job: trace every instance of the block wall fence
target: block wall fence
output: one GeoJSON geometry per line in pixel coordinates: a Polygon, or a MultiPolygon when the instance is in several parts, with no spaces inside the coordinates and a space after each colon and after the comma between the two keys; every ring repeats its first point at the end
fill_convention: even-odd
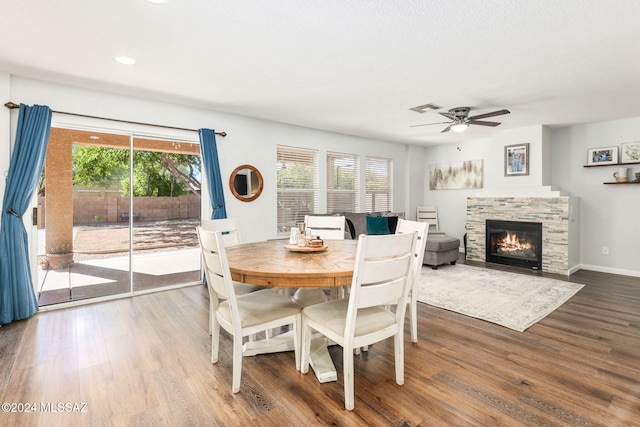
{"type": "MultiPolygon", "coordinates": [[[[133,209],[135,216],[135,221],[154,221],[188,219],[196,219],[200,217],[201,200],[199,196],[193,195],[176,197],[135,197],[133,201],[133,209]]],[[[86,196],[73,198],[73,225],[80,225],[100,223],[120,223],[128,221],[127,217],[130,213],[129,199],[124,197],[107,195],[103,196],[86,196]]],[[[40,197],[38,203],[38,228],[45,228],[45,212],[46,206],[44,197],[40,197]]]]}

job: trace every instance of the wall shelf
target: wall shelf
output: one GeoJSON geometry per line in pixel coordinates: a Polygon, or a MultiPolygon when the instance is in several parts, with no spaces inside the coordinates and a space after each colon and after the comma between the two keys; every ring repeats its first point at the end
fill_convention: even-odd
{"type": "Polygon", "coordinates": [[[626,182],[604,182],[604,184],[611,185],[617,185],[634,184],[640,184],[640,181],[630,181],[626,182]]]}
{"type": "MultiPolygon", "coordinates": [[[[640,160],[639,162],[622,163],[618,163],[601,165],[597,164],[591,165],[584,165],[582,166],[586,168],[597,167],[606,167],[610,166],[619,167],[624,167],[628,165],[636,165],[640,164],[640,160]]],[[[613,185],[638,184],[640,184],[640,181],[614,182],[616,181],[613,182],[605,182],[602,184],[613,185]]]]}
{"type": "Polygon", "coordinates": [[[640,160],[639,162],[621,163],[617,163],[601,165],[597,164],[591,165],[584,165],[582,166],[586,168],[597,167],[603,167],[612,166],[619,167],[629,165],[633,165],[640,164],[640,160]]]}

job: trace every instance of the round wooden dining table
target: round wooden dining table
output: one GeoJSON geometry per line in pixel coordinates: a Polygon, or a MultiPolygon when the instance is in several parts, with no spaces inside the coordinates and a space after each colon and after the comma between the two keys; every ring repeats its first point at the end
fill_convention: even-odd
{"type": "Polygon", "coordinates": [[[289,245],[288,240],[272,240],[261,242],[240,244],[226,248],[227,256],[233,280],[241,282],[264,286],[290,288],[320,288],[350,286],[352,277],[358,240],[329,240],[325,241],[327,248],[321,251],[313,252],[298,252],[285,248],[289,245]]]}
{"type": "MultiPolygon", "coordinates": [[[[292,251],[284,246],[289,246],[288,240],[274,240],[262,242],[249,243],[226,247],[227,257],[233,280],[263,286],[285,288],[298,288],[292,299],[304,306],[327,301],[322,288],[337,288],[351,285],[358,240],[325,240],[326,249],[312,252],[306,251],[300,252],[294,247],[292,251]]],[[[310,364],[320,382],[337,381],[337,373],[328,351],[326,339],[312,339],[310,364]]],[[[288,333],[274,338],[244,343],[244,355],[253,355],[281,351],[293,350],[292,337],[288,333]]]]}

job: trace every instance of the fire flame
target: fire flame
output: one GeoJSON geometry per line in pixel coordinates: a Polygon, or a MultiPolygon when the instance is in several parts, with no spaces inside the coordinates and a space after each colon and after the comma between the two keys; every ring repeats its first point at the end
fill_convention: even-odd
{"type": "Polygon", "coordinates": [[[497,241],[498,245],[504,253],[506,252],[531,249],[533,246],[530,241],[524,241],[522,244],[519,240],[517,234],[508,232],[507,233],[506,237],[497,241]]]}

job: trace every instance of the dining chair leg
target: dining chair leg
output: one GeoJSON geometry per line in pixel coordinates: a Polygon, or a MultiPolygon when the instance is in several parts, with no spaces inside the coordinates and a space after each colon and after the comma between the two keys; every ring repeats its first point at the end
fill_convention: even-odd
{"type": "Polygon", "coordinates": [[[404,339],[403,334],[401,329],[394,337],[395,368],[396,374],[396,382],[399,386],[404,384],[404,339]]]}
{"type": "Polygon", "coordinates": [[[209,329],[208,331],[209,335],[212,335],[212,326],[214,319],[213,320],[214,314],[214,309],[213,304],[210,300],[209,309],[209,329]]]}
{"type": "Polygon", "coordinates": [[[354,410],[354,364],[353,349],[351,347],[347,349],[343,349],[343,361],[344,379],[343,377],[344,385],[344,390],[345,408],[348,410],[354,410]]]}
{"type": "Polygon", "coordinates": [[[305,320],[303,319],[301,323],[301,332],[300,330],[301,337],[301,341],[300,345],[301,349],[300,371],[304,374],[308,373],[310,360],[311,333],[311,328],[307,325],[305,320]]]}
{"type": "Polygon", "coordinates": [[[410,309],[410,329],[411,341],[415,343],[419,342],[418,341],[417,330],[417,295],[414,291],[411,296],[410,309]]]}
{"type": "Polygon", "coordinates": [[[242,363],[242,350],[243,342],[242,337],[238,335],[234,335],[233,340],[233,352],[232,359],[233,357],[232,378],[232,392],[237,394],[240,390],[241,383],[242,363]]]}
{"type": "Polygon", "coordinates": [[[213,364],[217,363],[219,354],[219,346],[220,330],[220,326],[214,316],[212,316],[212,328],[211,341],[212,345],[211,356],[211,363],[213,364]]]}
{"type": "Polygon", "coordinates": [[[301,333],[300,326],[301,320],[301,316],[302,315],[298,314],[292,326],[293,337],[294,341],[294,354],[296,366],[296,370],[300,371],[301,363],[301,353],[300,349],[301,341],[300,333],[301,333]]]}

